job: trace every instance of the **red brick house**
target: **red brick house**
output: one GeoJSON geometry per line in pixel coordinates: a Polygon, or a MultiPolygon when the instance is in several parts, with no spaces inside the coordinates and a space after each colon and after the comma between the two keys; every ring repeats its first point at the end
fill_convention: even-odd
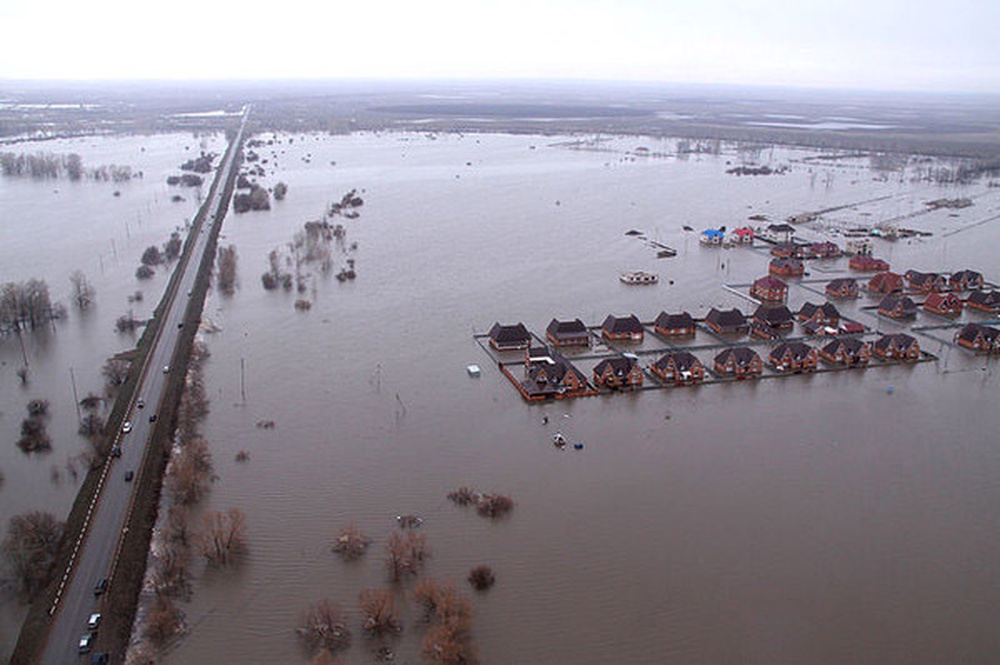
{"type": "Polygon", "coordinates": [[[769,275],[755,280],[750,290],[750,296],[762,301],[773,302],[783,302],[787,299],[788,289],[787,284],[778,278],[769,275]]]}
{"type": "Polygon", "coordinates": [[[668,314],[665,312],[661,312],[654,322],[654,329],[656,333],[666,336],[687,336],[694,335],[696,331],[696,324],[693,318],[687,311],[677,314],[668,314]]]}
{"type": "Polygon", "coordinates": [[[749,328],[745,315],[739,309],[723,310],[712,308],[706,317],[705,322],[706,326],[718,334],[745,334],[749,328]]]}
{"type": "Polygon", "coordinates": [[[644,329],[638,318],[634,315],[630,315],[626,317],[616,317],[610,314],[602,324],[602,336],[609,340],[641,342],[644,336],[644,329]]]}
{"type": "Polygon", "coordinates": [[[589,346],[590,338],[590,334],[586,327],[580,319],[576,319],[571,321],[560,321],[556,319],[552,319],[546,330],[546,337],[553,344],[560,347],[567,346],[589,346]]]}
{"type": "Polygon", "coordinates": [[[802,306],[795,316],[801,323],[808,323],[818,327],[830,327],[835,328],[839,326],[840,318],[839,312],[835,306],[828,302],[818,305],[808,302],[802,306]]]}
{"type": "Polygon", "coordinates": [[[926,311],[944,316],[953,317],[959,317],[963,308],[963,304],[962,300],[952,293],[948,293],[932,293],[928,295],[922,306],[926,311]]]}
{"type": "Polygon", "coordinates": [[[803,250],[801,246],[789,242],[775,244],[770,251],[771,255],[778,258],[803,258],[803,250]]]}
{"type": "Polygon", "coordinates": [[[890,270],[890,264],[882,259],[875,258],[869,255],[858,254],[852,257],[849,262],[850,269],[863,272],[884,272],[890,270]]]}
{"type": "Polygon", "coordinates": [[[763,372],[763,364],[759,355],[749,347],[743,346],[737,346],[728,348],[717,354],[714,360],[714,371],[723,376],[732,376],[738,379],[750,378],[758,376],[763,372]]]}
{"type": "Polygon", "coordinates": [[[526,352],[524,377],[519,386],[520,392],[529,401],[552,398],[562,398],[588,395],[594,393],[583,374],[564,357],[543,347],[531,347],[526,352]]]}
{"type": "Polygon", "coordinates": [[[948,285],[952,290],[961,291],[977,289],[981,289],[984,285],[984,279],[982,274],[976,271],[966,269],[950,274],[948,281],[948,285]]]}
{"type": "Polygon", "coordinates": [[[769,274],[777,276],[802,276],[805,270],[804,264],[801,260],[793,258],[775,258],[770,261],[769,266],[769,274]]]}
{"type": "Polygon", "coordinates": [[[921,356],[919,344],[915,338],[904,333],[886,334],[874,343],[872,351],[875,356],[888,360],[918,361],[921,356]]]}
{"type": "Polygon", "coordinates": [[[594,383],[600,386],[613,389],[621,389],[637,387],[642,385],[644,376],[643,372],[637,361],[633,358],[625,356],[617,356],[603,360],[595,366],[593,371],[594,383]]]}
{"type": "Polygon", "coordinates": [[[521,323],[510,325],[501,325],[498,321],[491,329],[489,333],[489,342],[492,347],[499,351],[516,350],[527,349],[531,343],[531,336],[525,326],[521,323]]]}
{"type": "Polygon", "coordinates": [[[905,274],[906,280],[911,288],[922,293],[928,293],[944,291],[948,284],[942,275],[935,273],[925,273],[913,270],[908,270],[905,274]]]}
{"type": "Polygon", "coordinates": [[[867,288],[870,293],[880,295],[885,295],[902,292],[904,289],[904,281],[902,276],[896,273],[886,271],[874,275],[868,283],[867,288]]]}
{"type": "Polygon", "coordinates": [[[871,356],[871,345],[858,338],[850,337],[836,339],[827,344],[819,350],[819,357],[832,364],[842,364],[849,367],[860,365],[867,365],[871,356]]]}
{"type": "Polygon", "coordinates": [[[652,373],[665,382],[672,382],[678,385],[685,385],[699,382],[704,379],[705,369],[700,360],[690,352],[684,351],[679,351],[666,354],[656,361],[650,369],[652,373]]]}
{"type": "Polygon", "coordinates": [[[827,241],[823,242],[812,243],[806,250],[809,255],[818,258],[836,258],[842,256],[842,251],[840,247],[832,242],[827,241]]]}
{"type": "Polygon", "coordinates": [[[780,344],[774,347],[769,354],[769,362],[776,370],[784,372],[810,372],[816,369],[818,361],[818,354],[816,349],[802,342],[794,341],[780,344]]]}
{"type": "Polygon", "coordinates": [[[913,300],[907,296],[893,295],[887,295],[879,303],[878,314],[898,320],[915,318],[917,310],[917,306],[913,300]]]}
{"type": "MultiPolygon", "coordinates": [[[[754,312],[751,323],[752,332],[756,332],[758,327],[777,332],[785,332],[791,330],[794,324],[793,316],[789,309],[784,305],[765,305],[761,304],[754,312]]],[[[760,335],[765,338],[772,338],[771,335],[760,335]]]]}
{"type": "Polygon", "coordinates": [[[856,280],[852,278],[839,278],[833,280],[826,285],[825,292],[827,297],[845,299],[858,297],[859,293],[859,288],[856,280]]]}
{"type": "Polygon", "coordinates": [[[980,324],[971,323],[964,326],[955,336],[955,342],[962,347],[982,353],[995,354],[1000,353],[1000,330],[980,324]]]}
{"type": "Polygon", "coordinates": [[[979,310],[994,314],[1000,313],[1000,291],[972,291],[969,295],[966,306],[970,308],[979,310]]]}

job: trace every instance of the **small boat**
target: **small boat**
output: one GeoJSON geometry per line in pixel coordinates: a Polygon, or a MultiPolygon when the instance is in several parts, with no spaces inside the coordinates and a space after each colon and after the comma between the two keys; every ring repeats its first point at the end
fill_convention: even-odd
{"type": "Polygon", "coordinates": [[[581,443],[574,443],[573,446],[575,450],[582,450],[583,448],[583,444],[581,443]]]}
{"type": "Polygon", "coordinates": [[[620,274],[620,280],[626,284],[654,284],[658,282],[658,275],[654,273],[650,273],[642,271],[633,271],[620,274]]]}
{"type": "Polygon", "coordinates": [[[567,440],[560,432],[556,432],[552,437],[554,445],[559,448],[563,448],[567,444],[567,440]]]}

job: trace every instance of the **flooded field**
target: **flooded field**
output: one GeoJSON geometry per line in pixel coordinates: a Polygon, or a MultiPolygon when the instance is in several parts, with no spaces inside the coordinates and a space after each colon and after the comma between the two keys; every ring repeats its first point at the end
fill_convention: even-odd
{"type": "MultiPolygon", "coordinates": [[[[767,273],[767,248],[706,248],[698,240],[701,229],[777,222],[804,212],[830,210],[799,230],[801,238],[844,240],[832,230],[890,220],[934,235],[873,245],[896,271],[976,269],[998,282],[1000,190],[986,185],[940,186],[921,179],[931,165],[914,161],[900,170],[873,169],[869,159],[779,148],[678,154],[678,141],[665,139],[393,133],[349,135],[281,134],[260,149],[267,186],[287,182],[289,195],[266,211],[227,216],[219,244],[238,247],[239,287],[232,297],[211,293],[203,314],[211,357],[204,370],[212,410],[204,426],[219,476],[199,510],[243,509],[249,528],[249,559],[237,570],[197,570],[192,600],[184,605],[188,631],[166,652],[166,663],[307,662],[294,631],[307,605],[328,597],[352,612],[361,589],[387,585],[383,550],[399,514],[418,513],[431,553],[424,574],[453,581],[473,598],[473,638],[485,663],[836,662],[990,662],[1000,651],[993,620],[1000,597],[1000,539],[994,512],[1000,498],[996,363],[923,336],[919,341],[937,362],[527,405],[474,339],[497,322],[523,322],[539,336],[553,317],[599,325],[608,313],[652,320],[663,309],[703,317],[711,307],[755,307],[737,287],[767,273]],[[339,219],[347,231],[328,274],[311,268],[303,294],[261,288],[268,256],[354,187],[365,200],[358,219],[339,219]],[[447,501],[447,493],[463,485],[512,495],[516,506],[509,517],[493,523],[447,501]],[[376,539],[366,558],[348,565],[329,551],[337,532],[351,522],[376,539]],[[470,567],[492,565],[497,586],[477,595],[464,582],[470,567]],[[790,167],[783,175],[735,176],[725,170],[750,162],[790,167]],[[627,286],[617,277],[630,269],[659,273],[654,286],[627,286]],[[972,198],[971,207],[927,211],[926,200],[972,198]],[[663,260],[631,228],[679,253],[663,260]],[[581,451],[553,447],[556,430],[585,445],[581,451]],[[348,257],[355,259],[356,280],[335,279],[348,257]],[[483,366],[479,379],[466,374],[470,362],[483,366]]],[[[76,483],[50,469],[80,451],[68,367],[73,367],[80,394],[100,389],[100,365],[131,342],[113,332],[113,320],[126,311],[140,253],[194,214],[195,200],[172,204],[164,180],[198,143],[188,134],[146,139],[87,139],[86,145],[66,144],[90,162],[130,163],[146,176],[125,186],[0,180],[2,281],[44,277],[58,295],[77,266],[93,277],[100,305],[85,317],[73,309],[51,331],[24,336],[32,374],[27,390],[17,384],[22,352],[15,336],[0,340],[0,423],[8,443],[0,451],[0,518],[35,508],[67,513],[76,483]],[[14,445],[26,400],[40,395],[51,400],[54,450],[46,456],[26,458],[14,445]]],[[[418,662],[424,629],[405,583],[399,596],[405,631],[390,643],[399,662],[418,662]]],[[[849,317],[884,332],[943,322],[923,312],[909,325],[877,319],[864,298],[838,306],[849,317]]],[[[346,663],[372,663],[375,657],[355,615],[346,663]]],[[[808,262],[811,278],[849,275],[846,258],[808,262]]],[[[791,279],[790,309],[821,298],[791,279]]],[[[166,279],[161,268],[139,306],[148,315],[166,279]]],[[[17,625],[20,609],[7,601],[0,625],[17,625]]],[[[987,316],[966,312],[958,321],[986,321],[987,316]]]]}

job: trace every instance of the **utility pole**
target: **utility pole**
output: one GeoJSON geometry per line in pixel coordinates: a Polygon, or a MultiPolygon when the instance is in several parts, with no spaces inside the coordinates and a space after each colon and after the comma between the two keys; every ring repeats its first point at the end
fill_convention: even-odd
{"type": "Polygon", "coordinates": [[[82,415],[80,409],[80,401],[78,397],[77,386],[76,386],[74,370],[73,367],[69,367],[69,371],[71,379],[71,383],[73,391],[74,401],[78,418],[78,421],[82,421],[82,415]]]}
{"type": "Polygon", "coordinates": [[[240,379],[241,387],[241,397],[244,404],[246,402],[245,379],[245,359],[241,356],[241,375],[240,379]]]}

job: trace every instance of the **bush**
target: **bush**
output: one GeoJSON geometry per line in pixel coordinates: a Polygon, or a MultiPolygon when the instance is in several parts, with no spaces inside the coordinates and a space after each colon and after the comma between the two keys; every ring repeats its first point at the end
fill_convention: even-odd
{"type": "Polygon", "coordinates": [[[155,273],[153,269],[146,265],[142,265],[136,270],[135,277],[142,280],[151,278],[155,273]]]}
{"type": "Polygon", "coordinates": [[[490,566],[486,565],[479,565],[471,569],[468,578],[469,583],[477,590],[482,591],[492,587],[495,583],[495,576],[490,566]]]}

